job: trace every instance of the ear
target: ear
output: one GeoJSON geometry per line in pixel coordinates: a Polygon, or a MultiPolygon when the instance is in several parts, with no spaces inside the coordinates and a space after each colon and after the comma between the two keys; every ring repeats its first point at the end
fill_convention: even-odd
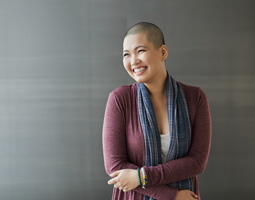
{"type": "Polygon", "coordinates": [[[161,48],[162,61],[166,60],[166,59],[168,56],[168,51],[166,45],[162,45],[161,48]]]}

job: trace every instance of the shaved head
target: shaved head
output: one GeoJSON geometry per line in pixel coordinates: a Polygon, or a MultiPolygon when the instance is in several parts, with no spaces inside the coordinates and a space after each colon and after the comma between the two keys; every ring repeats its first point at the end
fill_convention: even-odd
{"type": "Polygon", "coordinates": [[[154,24],[147,22],[140,22],[131,27],[127,32],[124,38],[124,39],[129,35],[131,35],[141,33],[145,33],[147,36],[147,40],[153,44],[156,48],[158,48],[165,44],[164,37],[162,32],[160,28],[154,24]]]}

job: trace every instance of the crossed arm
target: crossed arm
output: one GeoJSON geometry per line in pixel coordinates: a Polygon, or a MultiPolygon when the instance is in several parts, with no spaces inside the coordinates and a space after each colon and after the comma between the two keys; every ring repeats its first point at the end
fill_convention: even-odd
{"type": "MultiPolygon", "coordinates": [[[[209,110],[207,99],[204,93],[200,89],[200,95],[198,100],[194,123],[192,126],[192,140],[190,149],[188,155],[185,157],[174,160],[160,165],[148,167],[143,166],[147,175],[148,184],[145,190],[138,186],[137,179],[133,183],[134,191],[158,199],[164,199],[167,195],[170,199],[174,199],[178,192],[178,190],[167,186],[168,183],[177,181],[196,176],[204,171],[207,161],[210,147],[211,129],[210,111],[209,110]]],[[[127,169],[133,169],[126,172],[125,177],[130,177],[131,182],[133,176],[136,172],[136,169],[140,167],[132,163],[128,162],[126,145],[125,124],[125,118],[124,118],[122,105],[117,96],[111,93],[108,100],[106,108],[103,130],[103,146],[105,165],[106,170],[109,175],[113,174],[114,176],[118,176],[120,171],[121,172],[127,169]]],[[[125,178],[126,181],[129,178],[125,178]]]]}

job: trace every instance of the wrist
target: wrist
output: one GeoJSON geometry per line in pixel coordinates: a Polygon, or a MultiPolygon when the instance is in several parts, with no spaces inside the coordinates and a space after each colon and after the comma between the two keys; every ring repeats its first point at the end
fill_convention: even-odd
{"type": "Polygon", "coordinates": [[[142,171],[140,167],[140,178],[142,184],[143,176],[142,171]]]}
{"type": "Polygon", "coordinates": [[[141,169],[140,175],[141,173],[141,176],[142,188],[145,189],[145,187],[148,183],[147,180],[147,176],[145,171],[143,167],[141,169]]]}
{"type": "Polygon", "coordinates": [[[141,182],[142,178],[141,170],[139,168],[137,169],[138,177],[137,175],[138,179],[139,185],[142,185],[142,180],[141,182]]]}

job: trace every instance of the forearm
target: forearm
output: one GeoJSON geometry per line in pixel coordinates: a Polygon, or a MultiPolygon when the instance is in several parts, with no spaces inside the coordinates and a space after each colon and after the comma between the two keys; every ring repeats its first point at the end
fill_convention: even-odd
{"type": "MultiPolygon", "coordinates": [[[[140,186],[139,186],[133,190],[138,193],[149,196],[155,199],[161,200],[165,200],[167,196],[168,200],[174,200],[176,195],[178,191],[178,189],[169,187],[170,186],[164,185],[156,185],[154,186],[146,186],[146,188],[144,189],[140,186]]],[[[131,163],[125,162],[117,162],[119,163],[118,165],[114,164],[108,164],[108,166],[115,166],[105,170],[108,172],[106,173],[110,174],[117,170],[128,169],[135,169],[139,168],[139,167],[131,163]]],[[[136,178],[138,179],[138,172],[136,178]]]]}
{"type": "Polygon", "coordinates": [[[203,164],[198,164],[195,158],[186,156],[185,158],[184,158],[173,160],[167,163],[161,164],[156,166],[144,167],[146,174],[147,174],[148,186],[162,185],[167,184],[173,182],[175,182],[189,178],[191,178],[197,175],[202,173],[204,167],[202,167],[203,164]]]}

